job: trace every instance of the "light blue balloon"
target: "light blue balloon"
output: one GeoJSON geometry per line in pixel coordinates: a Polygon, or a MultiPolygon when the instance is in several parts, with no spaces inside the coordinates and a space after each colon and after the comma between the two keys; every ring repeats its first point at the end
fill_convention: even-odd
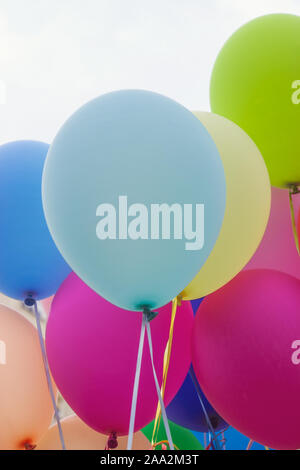
{"type": "MultiPolygon", "coordinates": [[[[57,246],[68,263],[81,279],[97,292],[112,303],[129,310],[142,310],[144,305],[152,309],[164,305],[181,292],[198,272],[210,253],[217,239],[224,215],[226,190],[223,166],[216,146],[206,129],[192,113],[174,101],[155,93],[139,90],[126,90],[106,94],[89,102],[72,115],[60,130],[49,150],[43,176],[43,203],[47,222],[57,246]],[[171,217],[169,234],[167,228],[162,238],[162,220],[151,216],[151,205],[164,203],[170,206],[176,203],[176,217],[171,217]],[[183,229],[184,223],[188,229],[191,220],[184,204],[191,206],[195,231],[196,203],[199,213],[197,228],[198,243],[191,248],[183,229]],[[127,197],[128,208],[133,204],[143,204],[147,209],[134,206],[130,211],[131,215],[119,221],[122,211],[119,207],[119,196],[127,197]],[[200,205],[204,204],[204,244],[201,248],[202,221],[200,205]],[[110,204],[111,221],[106,226],[107,215],[102,204],[110,204]],[[113,209],[116,215],[116,227],[113,227],[113,209]],[[141,216],[139,226],[134,216],[141,216]],[[155,239],[159,228],[159,239],[155,239]],[[105,240],[105,232],[109,232],[105,240]]],[[[165,213],[163,221],[167,224],[169,214],[165,213]]]]}
{"type": "Polygon", "coordinates": [[[45,143],[32,141],[18,141],[5,144],[0,146],[0,291],[10,297],[23,300],[30,294],[36,299],[46,298],[54,294],[66,276],[70,273],[70,269],[65,262],[56,247],[51,237],[44,217],[41,194],[41,184],[43,167],[49,146],[45,143]]]}

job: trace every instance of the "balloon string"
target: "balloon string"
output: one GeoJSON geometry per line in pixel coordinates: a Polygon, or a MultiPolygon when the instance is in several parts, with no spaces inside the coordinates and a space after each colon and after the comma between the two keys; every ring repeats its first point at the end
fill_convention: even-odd
{"type": "MultiPolygon", "coordinates": [[[[172,309],[169,336],[164,355],[163,376],[163,381],[161,391],[162,399],[164,399],[167,378],[170,360],[171,354],[172,345],[174,329],[174,325],[177,309],[178,303],[180,303],[182,299],[175,297],[172,302],[172,309]]],[[[159,402],[158,402],[155,419],[153,430],[151,443],[152,445],[156,442],[161,420],[161,407],[159,402]]]]}
{"type": "MultiPolygon", "coordinates": [[[[160,441],[156,443],[151,446],[150,450],[155,450],[156,448],[157,447],[161,445],[165,444],[169,445],[169,442],[167,440],[163,440],[161,441],[160,441]]],[[[173,443],[175,450],[180,450],[177,446],[173,443]]],[[[163,449],[161,450],[165,450],[167,449],[163,449]]]]}
{"type": "Polygon", "coordinates": [[[136,369],[133,390],[130,416],[130,418],[128,437],[127,446],[127,450],[132,450],[132,445],[134,429],[136,411],[137,405],[137,401],[139,384],[141,368],[141,364],[143,352],[145,332],[145,327],[147,320],[147,315],[144,311],[143,315],[139,343],[137,358],[136,369]]]}
{"type": "Polygon", "coordinates": [[[300,192],[297,186],[293,186],[293,187],[289,189],[289,200],[291,217],[292,227],[293,234],[296,247],[298,255],[300,256],[299,240],[297,230],[295,218],[295,215],[293,203],[292,196],[299,193],[300,192]]]}
{"type": "Polygon", "coordinates": [[[30,306],[34,305],[34,309],[37,327],[40,345],[43,359],[44,367],[47,379],[48,386],[53,406],[56,422],[58,427],[59,435],[63,451],[67,449],[66,448],[63,434],[60,420],[59,413],[56,403],[55,395],[52,384],[50,373],[49,366],[46,354],[45,346],[41,327],[40,318],[40,314],[35,299],[29,298],[29,302],[26,303],[27,299],[25,301],[25,304],[30,306]]]}
{"type": "Polygon", "coordinates": [[[246,448],[247,451],[251,450],[251,448],[254,442],[252,439],[250,439],[246,448]]]}
{"type": "Polygon", "coordinates": [[[222,450],[211,422],[202,399],[199,385],[194,371],[193,366],[191,366],[189,372],[189,374],[192,380],[194,386],[201,406],[204,414],[207,425],[212,435],[212,448],[213,446],[213,442],[214,442],[217,449],[218,450],[222,450]]]}
{"type": "Polygon", "coordinates": [[[174,450],[174,446],[170,430],[166,412],[160,388],[155,369],[153,355],[153,349],[152,342],[150,324],[148,320],[146,323],[147,336],[148,338],[148,343],[151,361],[153,374],[154,379],[157,393],[161,411],[164,425],[170,450],[174,450]]]}
{"type": "MultiPolygon", "coordinates": [[[[213,448],[214,451],[215,449],[213,445],[213,440],[212,438],[206,447],[206,442],[205,445],[205,450],[210,450],[210,448],[213,448]]],[[[216,437],[220,436],[220,438],[223,433],[221,430],[216,436],[216,437]]],[[[210,438],[211,438],[210,433],[208,433],[209,437],[210,438]]],[[[225,429],[228,429],[229,425],[228,427],[225,429]]],[[[223,440],[222,438],[221,440],[223,440]]],[[[226,442],[226,439],[225,440],[226,442]]]]}
{"type": "Polygon", "coordinates": [[[222,437],[221,442],[223,446],[223,450],[226,450],[226,440],[225,433],[223,430],[221,435],[222,437]]]}

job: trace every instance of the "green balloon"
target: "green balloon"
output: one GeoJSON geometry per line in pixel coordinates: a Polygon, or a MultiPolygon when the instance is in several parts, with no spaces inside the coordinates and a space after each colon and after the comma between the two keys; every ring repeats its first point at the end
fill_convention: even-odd
{"type": "Polygon", "coordinates": [[[300,184],[300,17],[288,14],[273,14],[256,18],[243,26],[230,37],[221,50],[215,63],[211,79],[210,96],[212,111],[230,119],[246,131],[259,148],[265,160],[270,176],[271,182],[274,186],[285,187],[300,184]]]}
{"type": "MultiPolygon", "coordinates": [[[[176,447],[181,450],[203,450],[203,447],[198,440],[192,433],[192,432],[168,420],[171,434],[173,442],[176,447]]],[[[154,421],[153,421],[141,430],[146,437],[151,442],[154,424],[154,421]]],[[[164,427],[163,422],[161,421],[158,434],[157,441],[158,442],[167,440],[167,438],[164,427]]],[[[160,445],[156,448],[159,449],[160,445]]]]}

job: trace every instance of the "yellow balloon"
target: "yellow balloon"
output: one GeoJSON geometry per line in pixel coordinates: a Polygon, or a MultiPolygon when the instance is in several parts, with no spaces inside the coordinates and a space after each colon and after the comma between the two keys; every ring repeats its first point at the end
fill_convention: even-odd
{"type": "MultiPolygon", "coordinates": [[[[89,427],[75,415],[72,415],[62,420],[61,424],[67,450],[104,450],[107,443],[108,436],[99,433],[89,427]]],[[[55,424],[50,427],[47,432],[37,445],[36,450],[61,450],[61,445],[57,425],[55,424]]],[[[140,430],[133,435],[133,450],[149,450],[151,446],[149,441],[140,430]]],[[[118,446],[116,450],[126,450],[127,444],[127,436],[122,436],[117,438],[118,442],[118,446]]]]}
{"type": "Polygon", "coordinates": [[[194,112],[196,116],[208,130],[215,142],[219,151],[224,167],[227,193],[225,214],[222,227],[216,243],[206,262],[199,272],[181,294],[183,300],[189,300],[200,298],[213,292],[227,283],[246,265],[256,250],[263,236],[267,223],[270,211],[271,191],[269,177],[264,161],[257,147],[247,134],[237,125],[225,118],[215,114],[206,112],[194,112]]]}

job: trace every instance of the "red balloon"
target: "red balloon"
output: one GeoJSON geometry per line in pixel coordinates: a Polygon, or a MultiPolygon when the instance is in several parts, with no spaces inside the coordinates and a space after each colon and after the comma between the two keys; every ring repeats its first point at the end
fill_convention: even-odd
{"type": "Polygon", "coordinates": [[[278,271],[264,270],[250,270],[241,273],[224,287],[207,297],[200,306],[196,315],[192,341],[192,349],[193,363],[197,377],[205,395],[212,405],[227,422],[244,434],[255,441],[276,449],[296,449],[300,447],[300,408],[299,404],[300,388],[300,280],[278,271]]]}
{"type": "MultiPolygon", "coordinates": [[[[128,434],[131,403],[142,317],[142,313],[125,311],[103,299],[72,273],[61,286],[53,301],[46,331],[46,343],[49,362],[54,379],[62,395],[76,413],[87,425],[104,434],[115,432],[119,435],[128,434]]],[[[189,302],[184,302],[178,309],[175,322],[173,343],[165,397],[166,405],[170,402],[177,392],[189,370],[191,359],[191,338],[193,319],[193,312],[189,302]]],[[[147,339],[145,339],[135,425],[136,432],[154,419],[157,405],[157,396],[152,371],[147,339]]],[[[157,310],[160,314],[150,322],[152,335],[155,366],[160,384],[162,379],[164,351],[168,340],[171,312],[171,303],[157,310]]]]}

